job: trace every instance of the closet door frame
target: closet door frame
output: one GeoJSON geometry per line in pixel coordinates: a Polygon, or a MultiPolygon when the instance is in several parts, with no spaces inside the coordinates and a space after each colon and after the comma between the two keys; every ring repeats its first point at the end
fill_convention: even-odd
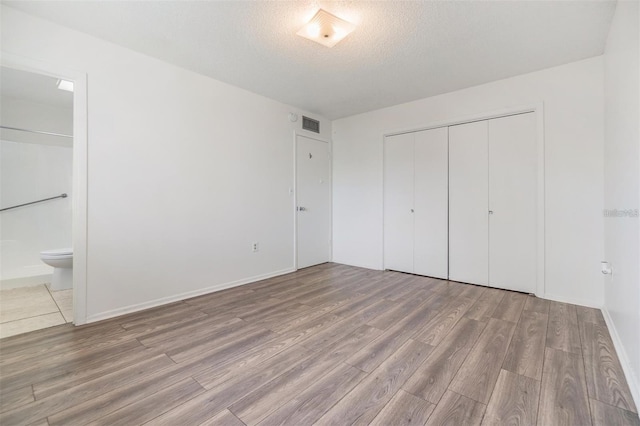
{"type": "Polygon", "coordinates": [[[380,207],[382,216],[381,239],[383,243],[381,249],[381,270],[384,270],[384,142],[386,137],[406,133],[410,133],[485,120],[532,112],[536,113],[536,145],[537,159],[536,236],[536,290],[535,295],[539,297],[545,297],[546,293],[545,284],[545,183],[544,174],[545,170],[544,131],[544,103],[530,104],[507,108],[428,123],[422,126],[396,129],[384,132],[379,142],[379,151],[383,159],[382,176],[382,203],[380,207]]]}

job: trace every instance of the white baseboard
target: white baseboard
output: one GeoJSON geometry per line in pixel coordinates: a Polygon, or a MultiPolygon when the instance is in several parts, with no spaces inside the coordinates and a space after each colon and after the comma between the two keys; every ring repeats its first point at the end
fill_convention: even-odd
{"type": "Polygon", "coordinates": [[[296,271],[293,267],[285,269],[251,277],[231,282],[218,284],[209,287],[158,299],[147,302],[131,305],[125,307],[96,314],[89,316],[85,324],[107,319],[127,314],[136,312],[186,299],[235,287],[278,276],[296,271]]]}
{"type": "Polygon", "coordinates": [[[609,331],[616,351],[619,359],[626,379],[636,406],[636,407],[640,407],[640,380],[630,363],[626,352],[613,321],[607,309],[603,307],[602,312],[609,331]]]}
{"type": "Polygon", "coordinates": [[[360,264],[356,262],[347,262],[339,260],[333,260],[330,262],[334,263],[348,266],[352,266],[365,269],[375,270],[380,271],[385,269],[379,265],[365,264],[360,264]]]}
{"type": "Polygon", "coordinates": [[[0,289],[8,289],[26,287],[34,286],[49,283],[51,282],[52,274],[48,273],[49,274],[36,275],[32,276],[9,279],[0,280],[0,289]]]}
{"type": "Polygon", "coordinates": [[[597,303],[591,300],[576,298],[569,298],[562,296],[558,296],[546,293],[542,298],[554,301],[571,304],[600,309],[602,308],[602,303],[597,303]]]}

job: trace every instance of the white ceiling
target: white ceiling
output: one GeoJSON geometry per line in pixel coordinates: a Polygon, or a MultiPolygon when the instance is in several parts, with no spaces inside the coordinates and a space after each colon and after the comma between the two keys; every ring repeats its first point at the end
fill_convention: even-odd
{"type": "Polygon", "coordinates": [[[0,67],[0,95],[3,97],[8,97],[21,100],[25,100],[42,104],[67,108],[73,108],[73,93],[66,91],[57,88],[57,79],[52,77],[15,69],[4,67],[0,67]]]}
{"type": "Polygon", "coordinates": [[[602,54],[616,1],[225,1],[147,1],[28,1],[3,1],[7,5],[257,93],[334,119],[542,69],[602,54]],[[356,30],[331,50],[295,35],[319,7],[357,24],[356,30]]]}

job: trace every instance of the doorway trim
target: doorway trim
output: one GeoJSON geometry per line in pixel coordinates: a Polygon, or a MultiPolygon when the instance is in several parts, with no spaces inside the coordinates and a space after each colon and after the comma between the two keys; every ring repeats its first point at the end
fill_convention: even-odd
{"type": "Polygon", "coordinates": [[[294,129],[293,134],[293,186],[291,190],[292,192],[293,205],[292,206],[294,215],[293,224],[293,267],[296,272],[298,269],[298,246],[297,242],[298,232],[298,216],[296,208],[297,204],[297,140],[299,136],[304,137],[328,144],[330,160],[329,163],[330,167],[331,183],[330,191],[331,189],[330,206],[331,213],[330,222],[330,236],[331,240],[329,257],[329,261],[331,261],[333,257],[333,165],[332,144],[331,140],[325,139],[318,136],[306,134],[294,129]]]}
{"type": "Polygon", "coordinates": [[[381,185],[382,189],[382,207],[381,215],[382,219],[381,236],[382,245],[381,249],[382,271],[384,268],[384,148],[386,136],[392,136],[406,133],[410,133],[492,119],[527,113],[532,112],[536,114],[536,141],[537,163],[537,174],[536,245],[536,297],[546,297],[545,273],[545,176],[544,102],[537,103],[527,104],[480,113],[432,122],[426,125],[387,131],[383,132],[380,145],[382,161],[381,185]]]}
{"type": "Polygon", "coordinates": [[[67,80],[74,82],[73,102],[73,160],[72,183],[72,231],[73,259],[73,324],[78,325],[85,324],[87,317],[87,226],[88,218],[87,201],[88,179],[88,148],[87,73],[62,67],[55,64],[9,53],[2,51],[0,57],[1,66],[67,80]]]}

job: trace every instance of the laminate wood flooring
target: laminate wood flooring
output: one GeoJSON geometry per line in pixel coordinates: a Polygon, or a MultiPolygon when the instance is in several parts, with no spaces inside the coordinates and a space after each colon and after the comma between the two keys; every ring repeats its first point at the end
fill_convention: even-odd
{"type": "Polygon", "coordinates": [[[503,425],[640,425],[637,412],[600,310],[544,300],[518,293],[387,271],[383,272],[329,263],[259,282],[80,327],[68,324],[0,340],[0,425],[14,425],[295,425],[503,425]]]}

